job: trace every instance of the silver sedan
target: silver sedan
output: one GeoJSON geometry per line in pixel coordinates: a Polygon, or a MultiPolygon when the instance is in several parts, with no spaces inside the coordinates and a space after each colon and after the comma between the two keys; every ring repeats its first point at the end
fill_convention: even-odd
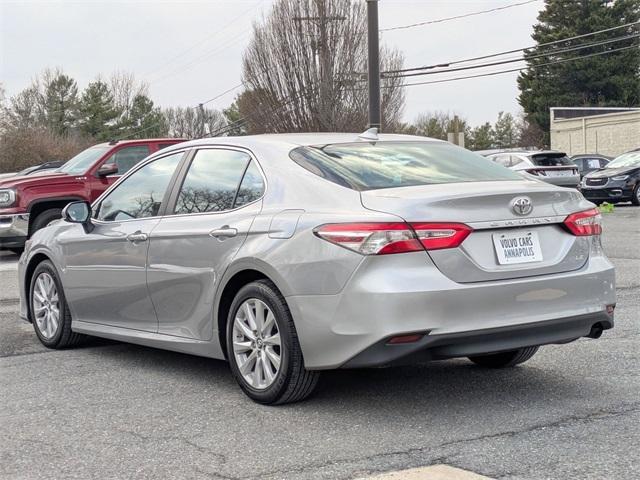
{"type": "Polygon", "coordinates": [[[363,134],[295,134],[202,139],[166,148],[140,163],[91,205],[79,201],[66,207],[63,220],[37,232],[28,242],[20,261],[21,317],[32,322],[38,339],[49,348],[71,347],[90,335],[227,360],[242,390],[258,403],[273,404],[302,400],[315,389],[321,370],[376,366],[465,356],[482,367],[510,367],[528,360],[541,345],[565,343],[584,336],[594,338],[613,326],[615,295],[614,269],[600,246],[600,213],[577,192],[529,179],[473,153],[436,139],[371,133],[363,134]]]}

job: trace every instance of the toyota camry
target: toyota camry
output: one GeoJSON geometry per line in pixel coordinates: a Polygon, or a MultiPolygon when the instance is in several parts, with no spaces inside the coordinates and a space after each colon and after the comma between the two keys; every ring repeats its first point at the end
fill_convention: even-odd
{"type": "Polygon", "coordinates": [[[511,367],[530,359],[541,345],[568,343],[581,337],[597,338],[613,325],[615,298],[614,268],[602,250],[600,214],[579,192],[530,179],[466,150],[438,140],[404,135],[379,135],[370,130],[364,134],[290,134],[202,139],[168,147],[139,163],[92,204],[77,201],[64,208],[63,219],[35,233],[20,260],[21,316],[32,323],[38,339],[47,347],[59,349],[76,345],[89,335],[226,360],[243,391],[256,402],[274,404],[303,400],[315,389],[321,370],[383,366],[462,356],[485,368],[511,367]]]}

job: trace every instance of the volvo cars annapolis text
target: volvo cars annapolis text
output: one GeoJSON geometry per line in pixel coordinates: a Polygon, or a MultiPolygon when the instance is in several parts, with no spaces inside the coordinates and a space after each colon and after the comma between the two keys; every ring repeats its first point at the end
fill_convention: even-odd
{"type": "Polygon", "coordinates": [[[321,370],[388,365],[432,359],[464,357],[483,367],[510,367],[530,359],[540,345],[565,343],[583,337],[595,338],[612,326],[615,297],[614,268],[600,247],[600,212],[577,191],[529,179],[471,152],[439,140],[401,135],[378,135],[371,130],[365,134],[291,134],[203,139],[170,146],[142,161],[94,202],[74,202],[65,208],[62,220],[34,233],[19,263],[22,317],[32,322],[39,341],[51,348],[68,348],[90,335],[227,360],[240,386],[253,400],[270,405],[302,400],[315,389],[321,370]]]}

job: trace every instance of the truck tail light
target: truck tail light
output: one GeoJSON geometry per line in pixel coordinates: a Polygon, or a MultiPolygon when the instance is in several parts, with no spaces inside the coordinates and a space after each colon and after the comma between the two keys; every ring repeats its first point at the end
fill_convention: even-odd
{"type": "Polygon", "coordinates": [[[565,226],[574,236],[588,236],[599,235],[602,233],[601,220],[601,215],[598,209],[592,209],[575,213],[568,216],[564,221],[565,226]]]}
{"type": "Polygon", "coordinates": [[[379,255],[451,248],[458,247],[473,230],[464,224],[452,223],[385,223],[362,223],[328,224],[316,228],[314,232],[318,237],[364,255],[379,255]]]}

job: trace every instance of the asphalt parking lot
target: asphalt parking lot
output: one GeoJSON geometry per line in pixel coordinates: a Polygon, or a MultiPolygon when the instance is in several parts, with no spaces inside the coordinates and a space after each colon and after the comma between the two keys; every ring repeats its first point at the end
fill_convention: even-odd
{"type": "Polygon", "coordinates": [[[225,363],[121,343],[97,341],[77,350],[48,351],[38,343],[31,326],[17,319],[16,256],[0,255],[0,414],[3,436],[0,446],[0,478],[62,478],[345,479],[363,477],[378,472],[435,464],[448,464],[498,479],[640,479],[640,323],[640,207],[617,206],[614,213],[604,215],[603,246],[617,267],[618,299],[615,328],[598,340],[582,339],[569,345],[544,347],[532,360],[513,370],[486,371],[461,360],[401,368],[328,372],[316,396],[303,403],[280,407],[265,407],[254,404],[237,387],[225,363]]]}

